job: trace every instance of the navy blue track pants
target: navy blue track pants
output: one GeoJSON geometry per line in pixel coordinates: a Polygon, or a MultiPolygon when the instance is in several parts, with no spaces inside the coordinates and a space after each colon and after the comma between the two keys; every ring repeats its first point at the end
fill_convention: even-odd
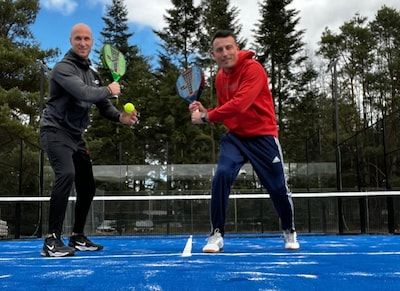
{"type": "Polygon", "coordinates": [[[242,138],[230,133],[229,133],[222,136],[220,144],[220,154],[216,172],[212,184],[212,195],[210,205],[212,233],[216,228],[223,234],[229,198],[231,187],[244,163],[250,162],[260,181],[267,190],[280,219],[283,230],[294,230],[294,210],[290,192],[288,188],[284,172],[283,160],[281,148],[278,139],[272,136],[262,136],[242,138]]]}

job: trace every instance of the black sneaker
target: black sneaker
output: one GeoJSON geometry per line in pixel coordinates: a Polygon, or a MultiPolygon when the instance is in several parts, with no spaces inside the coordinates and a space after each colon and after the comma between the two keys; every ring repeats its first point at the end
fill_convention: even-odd
{"type": "Polygon", "coordinates": [[[60,236],[58,236],[54,233],[53,233],[45,239],[43,247],[41,253],[42,256],[51,257],[58,257],[73,256],[75,253],[75,249],[65,245],[63,241],[60,236]]]}
{"type": "Polygon", "coordinates": [[[103,249],[103,246],[98,244],[93,243],[92,241],[88,239],[85,235],[74,235],[70,237],[69,244],[67,244],[71,247],[75,248],[76,250],[83,251],[97,251],[103,249]]]}

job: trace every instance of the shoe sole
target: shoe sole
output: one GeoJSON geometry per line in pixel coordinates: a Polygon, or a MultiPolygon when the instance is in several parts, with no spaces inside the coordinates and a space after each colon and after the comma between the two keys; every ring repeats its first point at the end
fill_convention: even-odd
{"type": "Polygon", "coordinates": [[[217,250],[206,249],[201,250],[204,252],[202,253],[219,253],[223,252],[223,249],[222,249],[215,251],[217,250]]]}
{"type": "Polygon", "coordinates": [[[48,257],[61,257],[74,256],[74,253],[66,252],[50,252],[42,250],[41,253],[40,251],[41,256],[48,257]]]}
{"type": "Polygon", "coordinates": [[[79,251],[98,251],[104,249],[99,247],[94,247],[78,246],[70,246],[72,247],[79,251]]]}
{"type": "Polygon", "coordinates": [[[297,247],[285,247],[285,250],[291,251],[295,251],[300,249],[300,245],[299,247],[295,248],[297,247]]]}
{"type": "Polygon", "coordinates": [[[103,246],[90,246],[75,244],[70,242],[68,245],[69,247],[73,248],[78,251],[98,251],[103,249],[103,246]]]}

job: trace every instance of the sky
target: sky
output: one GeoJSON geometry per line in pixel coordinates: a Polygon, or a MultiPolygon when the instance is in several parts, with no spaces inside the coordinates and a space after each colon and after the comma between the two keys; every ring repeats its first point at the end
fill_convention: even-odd
{"type": "MultiPolygon", "coordinates": [[[[31,28],[36,40],[42,49],[58,48],[62,51],[60,57],[66,53],[70,46],[69,41],[70,30],[75,23],[83,22],[91,26],[94,36],[96,49],[101,45],[100,31],[104,28],[104,23],[101,17],[105,15],[106,4],[110,4],[112,0],[88,0],[84,1],[74,0],[40,0],[40,11],[34,24],[31,28]]],[[[311,55],[317,48],[318,42],[326,26],[334,32],[338,32],[341,25],[355,16],[356,12],[372,21],[375,17],[376,13],[383,5],[400,10],[400,0],[294,0],[289,7],[299,11],[298,15],[301,19],[297,29],[305,29],[304,41],[311,55]]],[[[150,58],[154,65],[157,60],[156,55],[159,48],[159,41],[153,33],[153,29],[160,30],[166,26],[163,17],[166,13],[166,9],[172,8],[171,0],[124,0],[128,11],[128,18],[129,32],[134,33],[130,43],[138,46],[142,54],[150,58]]],[[[256,29],[254,25],[260,20],[259,5],[260,0],[230,0],[231,5],[237,7],[239,11],[238,19],[242,27],[242,37],[248,38],[248,49],[252,41],[252,29],[256,29]]],[[[201,0],[194,0],[194,5],[198,4],[201,0]]]]}

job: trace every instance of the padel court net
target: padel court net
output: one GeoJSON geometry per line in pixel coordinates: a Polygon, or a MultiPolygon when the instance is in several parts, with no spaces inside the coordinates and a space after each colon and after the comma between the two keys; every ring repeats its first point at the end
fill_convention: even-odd
{"type": "MultiPolygon", "coordinates": [[[[85,231],[88,235],[137,235],[202,234],[208,233],[210,228],[209,217],[209,194],[143,195],[102,195],[98,193],[95,197],[88,215],[85,231]]],[[[292,193],[295,208],[296,230],[301,233],[346,234],[375,233],[399,233],[400,215],[400,191],[371,191],[364,192],[292,193]]],[[[41,237],[47,230],[49,201],[51,197],[27,196],[0,197],[0,233],[3,238],[41,237]]],[[[267,193],[252,193],[234,193],[230,196],[226,227],[226,233],[246,233],[259,234],[280,232],[279,220],[267,193]]],[[[64,233],[70,233],[72,229],[76,196],[72,195],[69,199],[69,203],[64,224],[64,233]]]]}

